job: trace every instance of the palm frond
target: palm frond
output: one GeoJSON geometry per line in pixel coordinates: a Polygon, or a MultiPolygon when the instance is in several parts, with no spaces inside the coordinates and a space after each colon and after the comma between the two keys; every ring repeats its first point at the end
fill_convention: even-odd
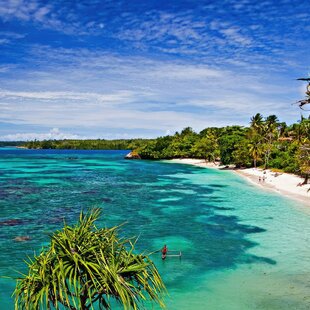
{"type": "Polygon", "coordinates": [[[159,304],[163,309],[164,305],[162,298],[166,290],[161,278],[154,264],[147,255],[135,254],[134,250],[137,239],[129,239],[119,238],[117,234],[120,226],[98,229],[95,224],[101,213],[101,209],[94,209],[85,213],[81,212],[78,223],[73,226],[64,225],[63,229],[55,232],[51,237],[50,247],[42,249],[40,254],[27,262],[29,272],[18,279],[15,291],[15,309],[38,309],[42,307],[48,309],[52,306],[57,310],[61,305],[70,309],[93,309],[95,304],[104,309],[111,309],[110,300],[115,300],[123,305],[124,309],[140,309],[141,304],[146,300],[151,300],[159,304]]]}

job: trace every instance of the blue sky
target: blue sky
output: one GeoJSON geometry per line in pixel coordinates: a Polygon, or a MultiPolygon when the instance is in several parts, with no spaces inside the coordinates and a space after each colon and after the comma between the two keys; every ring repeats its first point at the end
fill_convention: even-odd
{"type": "Polygon", "coordinates": [[[108,138],[154,137],[172,133],[189,125],[198,131],[210,126],[248,125],[251,116],[259,112],[264,115],[277,114],[281,121],[292,123],[299,119],[301,111],[293,103],[304,97],[305,85],[295,78],[310,76],[310,0],[280,0],[276,1],[232,0],[211,1],[197,0],[156,1],[82,0],[76,1],[0,0],[0,140],[13,140],[57,138],[108,138]]]}

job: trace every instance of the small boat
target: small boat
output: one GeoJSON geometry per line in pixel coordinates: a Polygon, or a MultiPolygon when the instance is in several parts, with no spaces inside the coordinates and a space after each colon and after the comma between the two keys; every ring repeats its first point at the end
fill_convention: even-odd
{"type": "Polygon", "coordinates": [[[182,254],[182,252],[180,251],[173,250],[169,250],[165,256],[168,257],[177,257],[181,258],[182,254]]]}

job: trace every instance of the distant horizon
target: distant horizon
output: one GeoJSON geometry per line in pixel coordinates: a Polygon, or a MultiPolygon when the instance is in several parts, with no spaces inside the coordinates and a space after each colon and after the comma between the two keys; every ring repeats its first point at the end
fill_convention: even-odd
{"type": "MultiPolygon", "coordinates": [[[[34,134],[32,135],[36,136],[36,138],[25,140],[14,140],[10,139],[6,140],[1,140],[0,138],[0,142],[27,142],[37,140],[37,141],[52,140],[109,140],[107,141],[116,140],[122,140],[145,139],[155,139],[161,136],[172,136],[176,134],[178,131],[179,133],[184,129],[190,127],[195,132],[199,134],[201,131],[207,128],[222,128],[236,126],[244,127],[245,128],[250,127],[250,120],[248,124],[249,125],[243,125],[237,124],[222,126],[208,126],[200,130],[196,130],[190,126],[186,126],[179,130],[172,133],[168,133],[161,135],[149,137],[138,136],[124,137],[109,138],[101,137],[71,137],[67,138],[64,133],[60,133],[58,129],[59,128],[54,128],[49,132],[58,132],[61,137],[57,137],[50,135],[51,136],[45,135],[43,134],[42,138],[40,140],[40,135],[34,134]]],[[[299,121],[291,123],[285,123],[289,126],[299,122],[301,120],[297,120],[299,121]]],[[[267,117],[269,115],[263,115],[263,117],[267,117]]],[[[279,120],[280,124],[283,120],[279,120]]]]}
{"type": "Polygon", "coordinates": [[[301,111],[295,103],[305,97],[306,83],[295,79],[310,77],[310,2],[306,0],[272,0],[257,2],[244,0],[206,1],[174,0],[167,2],[151,0],[144,2],[119,0],[113,1],[82,0],[77,3],[73,1],[44,0],[0,0],[0,140],[71,139],[97,138],[110,139],[130,139],[137,136],[152,138],[174,133],[190,125],[196,132],[208,127],[220,127],[237,124],[247,126],[251,117],[258,111],[265,116],[272,114],[289,124],[297,122],[302,114],[307,117],[310,113],[301,111]]]}

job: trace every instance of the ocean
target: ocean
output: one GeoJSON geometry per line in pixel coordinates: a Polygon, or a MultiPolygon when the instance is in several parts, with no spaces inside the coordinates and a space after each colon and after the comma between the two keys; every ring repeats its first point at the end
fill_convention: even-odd
{"type": "MultiPolygon", "coordinates": [[[[102,227],[123,224],[121,234],[128,237],[137,236],[137,251],[155,251],[167,244],[169,250],[182,251],[182,257],[169,257],[163,262],[159,253],[151,256],[164,280],[169,294],[165,299],[167,309],[194,310],[217,309],[221,310],[266,309],[310,309],[310,210],[300,203],[277,194],[259,189],[231,171],[222,171],[160,161],[124,160],[125,151],[30,150],[0,147],[0,276],[19,277],[18,271],[26,271],[24,260],[36,253],[49,242],[49,234],[63,227],[64,220],[72,224],[77,222],[80,211],[95,207],[102,208],[102,215],[96,226],[102,227]],[[29,236],[30,240],[22,242],[14,241],[17,236],[29,236]]],[[[0,309],[14,309],[14,301],[11,296],[15,286],[15,280],[0,278],[0,309]]]]}

